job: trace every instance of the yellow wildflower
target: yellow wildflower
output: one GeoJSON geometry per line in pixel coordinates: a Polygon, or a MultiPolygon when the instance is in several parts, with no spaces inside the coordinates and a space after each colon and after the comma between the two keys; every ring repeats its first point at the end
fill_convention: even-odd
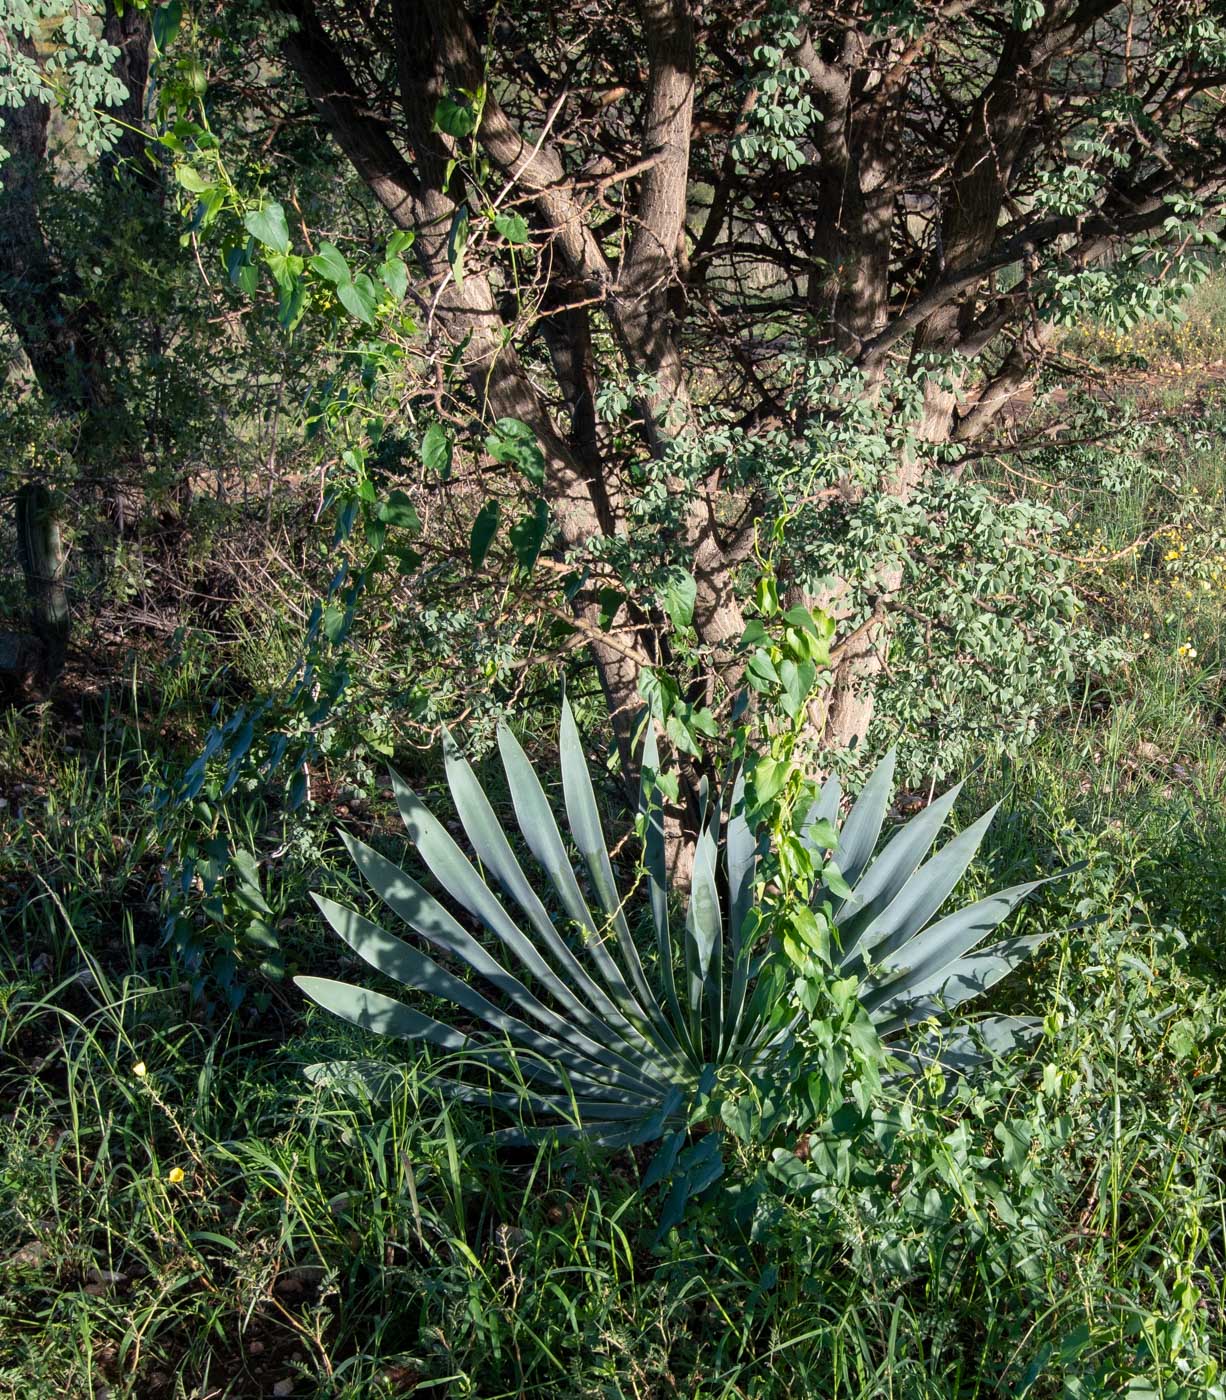
{"type": "Polygon", "coordinates": [[[185,1174],[182,1168],[175,1166],[167,1173],[167,1179],[170,1184],[175,1185],[181,1184],[185,1179],[185,1174]]]}

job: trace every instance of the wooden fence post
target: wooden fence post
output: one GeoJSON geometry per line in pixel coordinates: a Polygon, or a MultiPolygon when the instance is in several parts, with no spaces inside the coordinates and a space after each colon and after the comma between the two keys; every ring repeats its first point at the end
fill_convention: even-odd
{"type": "Polygon", "coordinates": [[[31,612],[32,630],[45,649],[45,669],[48,680],[53,681],[63,668],[71,626],[71,619],[65,577],[65,555],[54,499],[46,486],[40,483],[28,483],[19,490],[16,500],[16,518],[19,550],[31,612]]]}

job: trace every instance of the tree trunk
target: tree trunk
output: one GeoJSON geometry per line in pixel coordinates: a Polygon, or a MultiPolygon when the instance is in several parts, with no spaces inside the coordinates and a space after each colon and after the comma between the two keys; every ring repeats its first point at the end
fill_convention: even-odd
{"type": "MultiPolygon", "coordinates": [[[[40,184],[44,177],[50,107],[35,95],[19,106],[1,110],[0,124],[10,155],[0,168],[0,303],[9,317],[41,389],[56,407],[74,413],[98,401],[95,355],[76,312],[70,309],[69,287],[48,248],[39,213],[40,184]]],[[[19,36],[14,41],[27,57],[34,57],[33,44],[19,36]]]]}
{"type": "MultiPolygon", "coordinates": [[[[84,484],[99,493],[98,475],[114,447],[115,427],[107,381],[106,332],[97,307],[83,298],[74,270],[62,262],[48,244],[40,212],[42,185],[49,177],[46,162],[50,106],[35,95],[16,108],[0,109],[0,127],[11,155],[0,167],[0,303],[9,317],[41,391],[55,411],[80,419],[76,450],[84,484]]],[[[114,76],[125,85],[126,96],[112,114],[123,124],[115,146],[102,159],[101,170],[107,178],[123,180],[132,169],[146,189],[158,185],[143,157],[144,139],[140,131],[149,65],[150,28],[147,15],[128,4],[121,12],[108,2],[104,24],[105,38],[119,50],[114,76]]],[[[36,58],[33,42],[19,35],[12,40],[26,57],[36,58]]],[[[123,520],[122,500],[110,500],[116,520],[123,520]]],[[[98,236],[106,242],[105,228],[98,236]]]]}
{"type": "Polygon", "coordinates": [[[19,550],[31,612],[32,631],[44,647],[46,677],[53,682],[63,668],[70,631],[71,619],[65,579],[66,561],[59,524],[51,492],[42,484],[30,483],[19,489],[16,502],[16,516],[19,550]]]}
{"type": "Polygon", "coordinates": [[[103,173],[119,179],[130,177],[148,190],[160,192],[161,187],[154,167],[147,158],[149,140],[145,131],[145,105],[150,66],[151,29],[148,9],[139,9],[132,3],[117,5],[115,0],[107,0],[104,24],[104,38],[119,51],[112,73],[126,88],[126,96],[117,106],[108,109],[109,114],[122,125],[114,144],[102,159],[103,173]]]}

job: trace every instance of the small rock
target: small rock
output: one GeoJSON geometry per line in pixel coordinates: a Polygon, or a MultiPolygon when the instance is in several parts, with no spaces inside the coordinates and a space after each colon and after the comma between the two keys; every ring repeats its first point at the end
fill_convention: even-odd
{"type": "Polygon", "coordinates": [[[274,1282],[274,1290],[279,1293],[283,1292],[300,1293],[305,1289],[319,1284],[325,1276],[324,1267],[316,1265],[302,1265],[289,1268],[281,1273],[274,1282]]]}
{"type": "Polygon", "coordinates": [[[272,1395],[275,1397],[286,1397],[291,1395],[295,1387],[295,1381],[291,1378],[286,1378],[275,1383],[272,1388],[272,1395]]]}
{"type": "Polygon", "coordinates": [[[31,1266],[42,1262],[46,1254],[46,1247],[39,1241],[31,1241],[17,1249],[6,1261],[10,1265],[22,1265],[31,1266]]]}

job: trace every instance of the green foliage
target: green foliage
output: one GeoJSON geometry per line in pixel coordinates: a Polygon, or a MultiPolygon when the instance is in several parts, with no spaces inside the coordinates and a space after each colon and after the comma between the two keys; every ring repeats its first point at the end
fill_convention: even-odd
{"type": "MultiPolygon", "coordinates": [[[[7,711],[0,733],[0,886],[7,894],[0,950],[0,1391],[24,1398],[111,1391],[153,1397],[220,1384],[260,1395],[291,1379],[301,1395],[389,1396],[408,1384],[440,1391],[596,1397],[630,1391],[717,1395],[909,1395],[962,1400],[1005,1389],[1018,1394],[1221,1396],[1221,1162],[1226,890],[1221,611],[1215,596],[1172,588],[1164,541],[1079,570],[1092,628],[1114,632],[1130,656],[1077,711],[1057,717],[1007,768],[987,761],[962,791],[953,819],[1002,804],[956,895],[960,906],[1043,869],[1086,862],[1052,898],[1028,907],[1026,933],[1052,936],[983,1010],[1024,1012],[1045,1025],[1030,1054],[999,1058],[970,1078],[935,1068],[884,1082],[871,1116],[846,1106],[789,1141],[763,1139],[772,1106],[749,1085],[725,1096],[713,1130],[725,1173],[689,1202],[682,1225],[656,1242],[662,1207],[640,1154],[497,1147],[487,1114],[447,1097],[454,1064],[414,1045],[373,1038],[266,982],[231,1016],[207,1013],[159,949],[158,856],[146,786],[209,726],[209,707],[293,652],[292,628],[243,640],[193,633],[173,669],[146,658],[100,708],[7,711]],[[302,1080],[302,1065],[376,1059],[390,1095],[373,1100],[302,1080]],[[1191,637],[1201,656],[1179,662],[1175,647],[1191,637]]],[[[1022,485],[1074,520],[1084,557],[1098,539],[1110,556],[1177,518],[1191,553],[1213,532],[1221,501],[1220,404],[1204,389],[1158,421],[1110,402],[1076,409],[1076,438],[1124,423],[1126,437],[1032,454],[1022,485]]],[[[338,954],[307,899],[336,864],[322,828],[338,820],[398,864],[404,852],[394,813],[377,801],[342,813],[323,785],[292,822],[240,782],[235,843],[251,841],[289,972],[318,969],[338,954]]],[[[373,896],[338,879],[321,891],[375,919],[373,896]]],[[[434,770],[408,747],[397,755],[419,793],[433,791],[434,770]]],[[[697,1151],[673,1166],[673,1180],[697,1187],[712,1166],[697,1151]]],[[[348,784],[353,740],[344,740],[319,773],[348,784]]],[[[396,673],[372,677],[366,720],[396,673]]],[[[765,618],[772,648],[787,640],[779,612],[765,618]]],[[[819,1018],[845,1043],[834,998],[819,1018]]],[[[497,812],[509,798],[482,774],[497,812]]],[[[416,632],[396,631],[396,663],[416,632]]]]}
{"type": "MultiPolygon", "coordinates": [[[[637,428],[642,399],[657,389],[648,374],[617,376],[602,362],[595,392],[623,490],[617,528],[566,552],[575,572],[554,575],[554,613],[596,582],[603,606],[615,597],[656,600],[654,628],[696,675],[711,665],[684,590],[695,561],[685,556],[686,518],[713,477],[774,539],[781,588],[806,592],[852,633],[867,621],[896,577],[907,594],[890,623],[885,679],[874,684],[877,717],[867,747],[876,754],[897,745],[907,782],[940,780],[984,751],[1014,752],[1033,739],[1043,715],[1078,684],[1118,663],[1118,653],[1080,629],[1077,601],[1059,550],[1062,518],[1041,505],[1001,502],[968,472],[938,472],[903,499],[896,488],[900,462],[950,466],[959,452],[924,444],[918,432],[927,388],[963,384],[967,366],[918,356],[909,370],[892,365],[879,392],[838,356],[800,364],[784,358],[770,371],[794,428],[735,429],[719,403],[666,451],[648,451],[637,428]]],[[[219,242],[230,282],[245,297],[265,301],[271,276],[277,316],[286,332],[341,342],[346,351],[309,414],[313,425],[353,440],[397,430],[406,373],[414,387],[409,399],[433,420],[439,382],[470,416],[456,356],[422,374],[410,290],[434,303],[405,259],[412,233],[394,232],[386,248],[362,254],[315,232],[330,227],[304,215],[291,230],[284,205],[266,196],[260,170],[235,169],[201,101],[186,94],[180,107],[167,106],[164,140],[192,197],[185,209],[192,230],[219,242]]],[[[542,445],[527,424],[505,419],[467,432],[428,421],[422,445],[424,462],[465,503],[463,557],[485,587],[509,569],[518,583],[533,572],[543,549],[559,554],[550,513],[557,482],[547,479],[542,445]],[[465,466],[480,480],[474,492],[460,487],[465,466]],[[482,448],[502,472],[479,466],[482,448]]],[[[524,216],[507,212],[476,137],[486,100],[481,91],[450,93],[438,103],[433,122],[449,144],[448,180],[464,187],[447,234],[451,274],[462,283],[466,258],[495,258],[508,298],[532,314],[520,275],[529,233],[524,216]]],[[[773,6],[736,30],[755,58],[744,80],[756,95],[732,154],[795,164],[817,117],[792,54],[802,21],[788,6],[773,6]]],[[[1052,269],[1044,284],[1053,317],[1113,304],[1122,316],[1137,297],[1175,304],[1196,272],[1202,210],[1173,202],[1170,225],[1112,269],[1052,269]],[[1158,243],[1188,235],[1188,267],[1168,265],[1158,243]]],[[[674,740],[693,754],[710,734],[702,705],[646,671],[639,684],[674,740]]],[[[1041,197],[1062,210],[1072,197],[1058,169],[1045,173],[1041,197]]],[[[1090,119],[1070,140],[1081,158],[1098,129],[1090,119]]],[[[466,612],[474,625],[498,607],[493,599],[466,612]]],[[[907,24],[905,13],[891,7],[877,15],[881,23],[907,24]]],[[[822,756],[840,767],[859,761],[860,754],[822,756]]],[[[522,352],[547,376],[549,366],[527,345],[522,352]]],[[[1118,119],[1107,98],[1096,123],[1118,119]]],[[[1025,29],[1042,16],[1013,17],[1025,29]]]]}
{"type": "MultiPolygon", "coordinates": [[[[380,1394],[409,1374],[442,1390],[593,1396],[624,1385],[628,1367],[666,1393],[870,1394],[885,1387],[962,1400],[1004,1383],[1027,1392],[1118,1393],[1130,1384],[1211,1397],[1221,1382],[1220,1182],[1221,920],[1226,864],[1220,794],[1213,786],[1164,796],[1165,774],[1129,784],[1130,736],[1155,732],[1152,709],[1097,757],[1103,729],[1049,735],[1008,781],[989,770],[976,781],[973,804],[1006,800],[969,879],[972,894],[1034,858],[1089,862],[1058,907],[1033,911],[1056,953],[1035,973],[1042,992],[1012,991],[1049,1024],[1040,1050],[973,1077],[911,1076],[868,1127],[847,1118],[809,1133],[778,1164],[756,1144],[758,1102],[748,1091],[720,1117],[725,1174],[689,1205],[684,1225],[653,1246],[661,1209],[631,1154],[503,1153],[490,1142],[486,1117],[447,1100],[441,1065],[377,1041],[391,1095],[374,1100],[303,1082],[299,1066],[368,1055],[370,1038],[321,1013],[301,1024],[284,1004],[208,1025],[157,972],[133,893],[142,853],[126,843],[147,825],[139,774],[125,775],[116,743],[135,729],[87,732],[75,779],[30,719],[9,720],[0,768],[55,773],[53,809],[30,797],[5,809],[0,878],[31,884],[11,916],[0,978],[0,1246],[7,1312],[0,1333],[0,1383],[16,1395],[193,1386],[225,1364],[231,1385],[265,1393],[287,1378],[304,1394],[380,1394]],[[35,868],[71,896],[62,915],[29,875],[35,868]],[[70,812],[76,854],[59,839],[70,812]]],[[[327,958],[301,892],[290,898],[295,966],[327,958]]],[[[153,744],[161,718],[140,706],[153,744]]]]}
{"type": "MultiPolygon", "coordinates": [[[[120,131],[115,121],[108,118],[107,109],[121,104],[129,93],[113,71],[117,50],[99,34],[104,7],[100,0],[85,4],[74,0],[0,0],[0,31],[7,37],[0,49],[0,111],[21,106],[30,99],[59,107],[73,123],[76,144],[88,155],[96,158],[113,145],[120,131]],[[54,32],[56,42],[44,61],[28,51],[45,32],[54,32]]],[[[0,143],[0,162],[8,158],[11,153],[0,143]]],[[[3,130],[3,118],[0,114],[0,134],[3,130]]]]}
{"type": "Polygon", "coordinates": [[[1075,541],[1067,517],[1038,500],[1010,501],[976,481],[945,481],[919,490],[905,507],[885,499],[864,508],[848,531],[847,546],[860,618],[870,611],[874,570],[891,560],[890,541],[900,543],[909,602],[890,639],[890,677],[876,692],[878,720],[873,743],[899,742],[908,779],[916,783],[945,775],[985,748],[1016,752],[1034,740],[1044,719],[1086,680],[1109,672],[1123,661],[1119,641],[1094,635],[1074,586],[1075,569],[1067,557],[1075,541]]]}
{"type": "Polygon", "coordinates": [[[249,187],[243,172],[233,173],[229,145],[214,133],[202,92],[170,88],[160,95],[160,107],[165,125],[156,141],[171,156],[176,182],[191,199],[184,211],[192,235],[210,230],[220,244],[221,259],[230,283],[250,299],[259,297],[262,265],[276,290],[277,321],[287,334],[297,332],[310,307],[317,304],[324,313],[330,331],[335,332],[342,315],[369,329],[378,326],[397,335],[413,335],[416,323],[403,307],[410,276],[403,259],[416,237],[412,231],[393,230],[371,272],[352,269],[343,252],[330,239],[321,239],[319,251],[306,257],[293,252],[294,241],[284,206],[249,187]]]}
{"type": "MultiPolygon", "coordinates": [[[[598,555],[629,595],[650,588],[677,630],[672,646],[702,664],[702,651],[686,647],[684,608],[678,612],[675,593],[691,562],[670,551],[688,503],[686,495],[717,466],[729,489],[762,493],[757,583],[770,596],[754,598],[760,611],[778,606],[780,596],[797,589],[837,616],[841,635],[852,633],[872,616],[885,580],[898,579],[901,606],[891,610],[887,669],[874,686],[875,718],[867,740],[871,755],[897,747],[901,774],[908,783],[939,781],[986,752],[1017,752],[1035,738],[1044,717],[1089,678],[1108,673],[1123,660],[1119,642],[1094,634],[1076,591],[1069,517],[1040,498],[1017,499],[972,471],[933,475],[901,498],[892,484],[899,460],[933,455],[917,435],[925,383],[945,372],[938,368],[891,376],[875,399],[842,361],[832,359],[798,368],[804,431],[746,434],[709,423],[702,434],[679,445],[664,468],[645,464],[626,533],[598,544],[598,555]]],[[[842,767],[860,760],[861,754],[827,753],[820,760],[842,767]]],[[[750,655],[747,682],[769,675],[761,658],[750,655]]],[[[655,715],[663,722],[671,710],[656,702],[655,715]]],[[[751,595],[751,578],[741,577],[742,597],[751,595]]],[[[792,671],[792,707],[801,694],[792,671]]]]}
{"type": "MultiPolygon", "coordinates": [[[[378,377],[372,374],[366,395],[350,395],[331,413],[321,413],[321,436],[335,434],[352,445],[343,448],[330,502],[336,527],[319,596],[309,600],[305,627],[278,672],[266,671],[252,700],[218,713],[197,754],[183,771],[165,773],[156,798],[168,844],[167,858],[180,869],[167,917],[167,939],[201,986],[215,977],[227,1002],[237,1006],[246,992],[242,946],[214,926],[227,923],[213,885],[226,877],[232,818],[226,805],[259,790],[273,803],[299,813],[309,798],[308,773],[312,765],[327,761],[341,730],[353,744],[390,756],[394,739],[388,708],[370,699],[369,682],[354,684],[353,649],[378,611],[376,602],[423,574],[439,587],[438,569],[422,569],[423,525],[413,501],[381,463],[378,412],[381,401],[378,377]],[[183,824],[183,815],[195,813],[197,824],[183,824]]],[[[457,674],[456,656],[474,652],[472,614],[463,608],[436,609],[430,594],[419,593],[411,616],[410,664],[400,666],[395,683],[402,693],[395,707],[428,728],[446,713],[457,690],[472,710],[475,685],[482,683],[475,705],[494,723],[503,712],[505,699],[491,684],[517,657],[508,645],[479,636],[484,654],[474,675],[457,674]]],[[[528,581],[552,526],[546,502],[537,495],[505,534],[517,578],[528,581]]],[[[526,425],[504,417],[490,436],[490,452],[506,452],[531,483],[540,471],[540,451],[526,425]]],[[[479,571],[494,544],[503,515],[495,499],[478,511],[468,541],[469,564],[479,571]]],[[[424,431],[417,455],[427,476],[446,477],[454,448],[448,432],[436,422],[424,431]]],[[[263,975],[280,966],[276,936],[262,923],[256,941],[264,951],[253,964],[263,975]]]]}
{"type": "MultiPolygon", "coordinates": [[[[477,415],[463,385],[464,346],[427,320],[437,286],[419,278],[411,231],[392,231],[287,88],[251,105],[252,75],[276,80],[281,25],[263,6],[183,7],[152,9],[156,65],[146,201],[92,161],[115,137],[116,83],[96,4],[0,4],[6,35],[38,39],[38,65],[11,41],[0,55],[0,106],[49,99],[60,111],[37,210],[72,325],[90,325],[104,381],[103,412],[61,414],[38,395],[7,338],[12,390],[0,423],[7,492],[37,471],[66,505],[74,606],[88,641],[53,701],[6,710],[0,733],[0,1393],[33,1394],[303,1393],[983,1395],[1221,1395],[1222,925],[1224,905],[1222,417],[1210,384],[1158,386],[1142,414],[1107,396],[1066,402],[1055,437],[1015,442],[1000,460],[932,451],[915,432],[924,384],[967,385],[964,365],[918,361],[870,392],[836,360],[809,367],[764,351],[807,333],[806,304],[759,252],[794,198],[809,257],[809,182],[778,177],[811,163],[818,118],[793,55],[797,16],[787,4],[705,18],[700,33],[731,41],[731,81],[702,53],[695,84],[715,134],[693,144],[701,214],[724,166],[734,184],[730,227],[753,230],[746,366],[763,379],[770,428],[743,429],[742,372],[706,339],[741,291],[718,250],[687,308],[698,432],[654,456],[641,429],[651,376],[620,371],[597,314],[592,351],[608,477],[623,488],[615,533],[568,551],[553,528],[542,448],[526,425],[477,415]],[[475,756],[510,714],[548,723],[559,665],[599,731],[602,700],[563,617],[581,592],[649,653],[639,693],[685,770],[744,760],[743,797],[761,826],[751,939],[773,957],[753,971],[788,1022],[773,1068],[748,1075],[710,1052],[726,1028],[735,971],[721,802],[709,796],[700,890],[688,924],[668,914],[687,1091],[652,1159],[570,1142],[503,1152],[490,1141],[487,1097],[458,1102],[455,1069],[479,1090],[481,1064],[370,1037],[303,1007],[283,978],[336,959],[305,896],[309,887],[377,919],[369,890],[329,876],[333,823],[396,866],[404,855],[372,764],[393,757],[424,795],[437,777],[418,753],[450,721],[475,756]],[[988,754],[962,804],[1003,808],[949,897],[967,909],[1040,870],[1083,861],[1059,906],[1031,908],[1024,932],[1049,950],[988,1004],[977,1031],[916,1029],[887,1059],[868,1004],[891,967],[857,966],[858,893],[940,804],[907,822],[856,881],[846,825],[824,827],[806,718],[823,713],[830,650],[865,620],[893,572],[903,580],[867,753],[894,745],[908,787],[988,754]],[[726,658],[701,644],[700,565],[683,543],[685,515],[713,477],[717,535],[756,517],[760,541],[733,584],[757,618],[741,641],[753,706],[724,723],[731,695],[709,679],[726,658]],[[299,1070],[361,1058],[380,1100],[341,1095],[299,1070]],[[899,464],[938,456],[959,472],[898,502],[886,488],[899,464]],[[1017,1010],[1045,1032],[1032,1058],[993,1053],[1017,1010]],[[795,591],[815,593],[840,622],[791,606],[795,591]],[[723,957],[720,1035],[712,1031],[715,948],[723,957]]],[[[447,241],[455,281],[490,273],[512,344],[547,403],[559,399],[535,317],[549,231],[483,162],[483,90],[449,92],[434,115],[461,199],[447,241]]],[[[1043,316],[1115,328],[1126,364],[1142,364],[1139,317],[1170,318],[1212,263],[1214,204],[1172,198],[1165,225],[1097,269],[1040,250],[1023,271],[1043,316]]],[[[1054,103],[1021,180],[1021,208],[1075,220],[1124,181],[1121,138],[1181,161],[1212,132],[1196,97],[1163,132],[1130,100],[1088,93],[1072,111],[1054,103]]],[[[1146,53],[1219,65],[1220,19],[1169,5],[1137,13],[1146,53]]],[[[599,936],[660,874],[610,853],[626,903],[601,904],[603,834],[589,812],[575,882],[599,936]]],[[[1009,29],[1032,33],[1053,7],[1012,1],[966,19],[949,96],[1009,29]]],[[[856,18],[882,50],[923,33],[932,7],[872,0],[856,18]]],[[[577,18],[560,13],[550,30],[568,59],[568,104],[593,119],[577,18]]],[[[611,71],[639,71],[632,21],[610,6],[596,59],[611,71]]],[[[907,305],[934,248],[925,211],[896,232],[918,240],[889,305],[907,305]]],[[[624,253],[608,217],[630,206],[639,176],[598,189],[598,239],[624,253]]],[[[491,80],[512,106],[497,47],[536,21],[521,5],[490,30],[491,80]]],[[[518,1053],[510,1120],[545,1092],[532,1054],[518,1053]]],[[[681,803],[677,768],[649,774],[648,814],[681,803]]],[[[584,968],[597,948],[551,904],[550,923],[584,968]]],[[[975,843],[953,804],[957,836],[911,877],[975,843]]],[[[1009,268],[967,310],[1022,293],[1009,268]]],[[[642,97],[633,89],[606,110],[628,132],[642,97]]],[[[562,108],[548,129],[578,170],[562,108]]],[[[500,816],[510,801],[496,772],[483,789],[500,816]]],[[[572,1075],[559,1107],[572,1116],[586,1086],[572,1075]]],[[[651,991],[665,964],[640,953],[651,991]]]]}
{"type": "Polygon", "coordinates": [[[807,161],[804,141],[814,122],[822,119],[812,99],[807,72],[795,62],[794,54],[799,35],[806,30],[802,16],[791,6],[772,4],[764,16],[743,23],[739,34],[748,43],[754,66],[744,77],[744,90],[754,94],[742,131],[732,143],[732,154],[745,167],[764,160],[778,162],[788,170],[799,170],[807,161]]]}

